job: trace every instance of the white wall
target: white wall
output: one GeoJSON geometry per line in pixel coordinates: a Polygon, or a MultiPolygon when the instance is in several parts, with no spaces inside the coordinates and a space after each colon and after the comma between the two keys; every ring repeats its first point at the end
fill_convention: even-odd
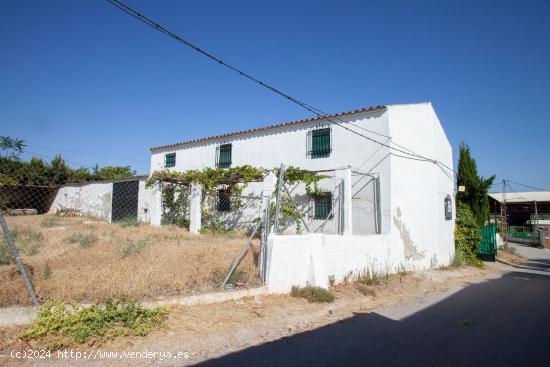
{"type": "MultiPolygon", "coordinates": [[[[93,182],[81,184],[73,184],[66,185],[60,188],[48,212],[53,215],[62,208],[69,208],[78,209],[83,215],[93,217],[107,221],[111,221],[113,185],[113,181],[109,182],[93,182]]],[[[137,217],[139,221],[146,222],[151,222],[155,216],[156,202],[160,203],[160,196],[156,194],[155,189],[145,189],[145,180],[139,179],[138,202],[138,210],[137,217]]]]}
{"type": "MultiPolygon", "coordinates": [[[[391,234],[396,246],[403,247],[407,262],[421,263],[432,267],[448,265],[454,257],[454,212],[452,220],[445,220],[444,199],[449,194],[454,200],[454,190],[453,173],[446,170],[451,177],[447,177],[439,167],[433,163],[400,157],[391,155],[391,219],[392,225],[391,234]]],[[[452,148],[430,103],[409,105],[395,105],[388,108],[391,135],[394,142],[404,146],[425,157],[435,159],[453,168],[452,148]]],[[[407,156],[401,152],[396,154],[407,156]]]]}
{"type": "Polygon", "coordinates": [[[83,215],[95,217],[106,221],[110,221],[111,215],[113,185],[111,181],[106,183],[94,183],[67,185],[60,188],[50,208],[49,213],[54,215],[60,208],[69,208],[78,209],[83,215]]]}
{"type": "MultiPolygon", "coordinates": [[[[337,284],[341,282],[352,274],[356,274],[367,269],[383,273],[387,271],[391,273],[397,272],[405,263],[404,251],[402,247],[395,246],[390,235],[367,235],[363,236],[351,235],[340,235],[311,234],[305,235],[269,236],[268,245],[267,285],[273,293],[287,293],[293,285],[302,286],[308,285],[328,288],[329,276],[333,276],[337,284]]],[[[412,263],[417,268],[424,268],[423,264],[412,263]]]]}
{"type": "MultiPolygon", "coordinates": [[[[169,170],[184,171],[215,166],[216,146],[223,143],[232,143],[232,166],[250,165],[255,167],[274,168],[284,164],[312,170],[326,170],[343,168],[350,166],[360,171],[378,173],[383,177],[382,181],[389,183],[390,168],[388,156],[388,149],[337,126],[332,126],[332,151],[330,157],[313,159],[307,157],[307,132],[314,128],[332,125],[330,121],[321,120],[281,128],[199,143],[192,143],[170,148],[154,150],[151,157],[151,172],[164,169],[164,154],[176,153],[176,166],[169,170]]],[[[363,128],[384,135],[388,135],[388,126],[387,111],[366,112],[342,117],[338,120],[349,122],[359,127],[351,127],[364,134],[363,128]]],[[[243,213],[231,214],[221,214],[223,220],[230,224],[234,218],[239,217],[238,225],[245,225],[258,216],[258,206],[252,203],[243,213]]],[[[388,203],[385,207],[384,233],[390,232],[390,222],[389,199],[390,189],[388,185],[382,189],[381,200],[388,203]]],[[[338,180],[332,177],[321,182],[320,187],[333,193],[338,180]]],[[[302,196],[298,201],[301,209],[307,210],[309,199],[304,195],[305,191],[302,186],[294,192],[302,196]]],[[[336,216],[320,230],[325,233],[337,233],[336,216]]],[[[259,195],[258,185],[253,183],[242,193],[246,195],[259,195]]],[[[312,228],[318,228],[323,222],[311,219],[306,215],[306,219],[312,228]]],[[[373,227],[373,223],[361,223],[365,234],[373,227]]],[[[387,138],[370,134],[380,141],[387,142],[387,138]]],[[[286,229],[286,233],[295,233],[295,226],[286,229]]],[[[334,176],[334,172],[328,172],[327,175],[334,176]]]]}

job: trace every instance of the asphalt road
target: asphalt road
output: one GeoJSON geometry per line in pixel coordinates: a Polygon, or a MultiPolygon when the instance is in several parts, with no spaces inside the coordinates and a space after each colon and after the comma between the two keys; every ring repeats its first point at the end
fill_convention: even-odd
{"type": "Polygon", "coordinates": [[[536,264],[541,264],[540,271],[521,269],[512,269],[500,278],[488,280],[482,283],[469,285],[443,299],[439,299],[429,306],[402,318],[388,317],[381,313],[358,314],[350,319],[321,328],[251,348],[202,363],[207,366],[427,366],[550,366],[550,272],[547,272],[550,260],[536,258],[536,264]]]}

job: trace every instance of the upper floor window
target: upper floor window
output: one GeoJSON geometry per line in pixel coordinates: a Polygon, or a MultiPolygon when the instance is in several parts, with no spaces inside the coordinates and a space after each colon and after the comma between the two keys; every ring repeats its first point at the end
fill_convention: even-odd
{"type": "Polygon", "coordinates": [[[445,215],[445,219],[448,220],[452,220],[452,201],[450,196],[448,195],[447,195],[444,200],[445,215]]]}
{"type": "Polygon", "coordinates": [[[176,153],[171,153],[169,154],[165,154],[164,159],[164,164],[165,168],[167,168],[174,167],[176,164],[176,153]]]}
{"type": "Polygon", "coordinates": [[[232,154],[232,144],[223,144],[217,147],[216,158],[216,166],[220,168],[227,168],[231,166],[232,154]]]}
{"type": "Polygon", "coordinates": [[[307,155],[313,159],[329,157],[331,152],[331,128],[322,128],[309,131],[307,138],[307,155]]]}

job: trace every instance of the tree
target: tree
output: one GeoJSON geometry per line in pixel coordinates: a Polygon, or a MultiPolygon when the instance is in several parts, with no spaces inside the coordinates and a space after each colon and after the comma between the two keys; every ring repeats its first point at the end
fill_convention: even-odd
{"type": "Polygon", "coordinates": [[[5,157],[12,159],[18,159],[20,154],[23,153],[25,145],[23,140],[16,138],[12,138],[8,136],[0,136],[0,150],[2,150],[5,157]]]}
{"type": "Polygon", "coordinates": [[[49,171],[50,179],[50,185],[59,185],[64,184],[68,182],[71,176],[71,172],[70,168],[66,165],[65,161],[64,161],[59,154],[50,162],[50,173],[49,171]]]}
{"type": "Polygon", "coordinates": [[[135,175],[135,171],[129,166],[108,166],[100,168],[96,165],[96,168],[94,169],[93,178],[96,180],[113,180],[127,178],[135,175]]]}
{"type": "Polygon", "coordinates": [[[461,143],[459,150],[458,172],[457,181],[458,186],[465,186],[465,191],[461,192],[459,191],[457,195],[457,201],[468,206],[476,220],[478,226],[484,226],[488,217],[489,211],[488,190],[495,179],[494,175],[488,178],[483,177],[478,175],[477,168],[475,160],[471,156],[470,149],[468,145],[461,143]]]}

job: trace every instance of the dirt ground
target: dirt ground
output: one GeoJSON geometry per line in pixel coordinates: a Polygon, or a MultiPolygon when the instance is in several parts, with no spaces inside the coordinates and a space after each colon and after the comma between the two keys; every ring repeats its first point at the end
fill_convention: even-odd
{"type": "MultiPolygon", "coordinates": [[[[102,302],[113,297],[127,296],[138,299],[153,299],[158,297],[197,294],[219,291],[219,282],[225,275],[229,266],[245,241],[245,233],[235,233],[219,235],[194,235],[184,229],[174,226],[153,227],[143,224],[137,226],[133,223],[111,224],[88,218],[61,218],[54,215],[5,217],[8,225],[14,234],[23,260],[31,275],[36,292],[42,300],[54,300],[68,302],[102,302]]],[[[16,264],[0,265],[0,307],[31,304],[16,264]]],[[[238,276],[231,281],[244,288],[259,285],[253,252],[249,252],[238,269],[238,276]]],[[[1,251],[0,264],[7,262],[5,254],[10,251],[1,251]]],[[[4,250],[8,249],[3,242],[4,250]]]]}
{"type": "MultiPolygon", "coordinates": [[[[131,352],[151,351],[188,352],[188,359],[165,360],[161,362],[149,359],[132,359],[118,360],[104,359],[80,361],[93,366],[166,365],[183,365],[190,364],[305,331],[317,328],[352,316],[356,313],[365,313],[416,299],[420,299],[431,293],[443,291],[472,282],[479,281],[498,272],[489,268],[482,269],[466,267],[425,271],[410,274],[396,274],[374,286],[368,286],[368,291],[362,286],[347,284],[336,286],[332,291],[336,298],[334,303],[315,304],[286,295],[249,298],[241,301],[208,305],[186,306],[176,306],[171,308],[167,329],[154,331],[145,337],[122,337],[100,346],[86,345],[75,345],[71,347],[73,351],[104,352],[108,351],[131,352]]],[[[12,328],[0,329],[0,350],[4,356],[0,363],[20,365],[26,361],[9,358],[9,351],[44,347],[38,342],[27,344],[20,340],[17,336],[23,328],[12,328]]],[[[56,359],[39,361],[45,365],[56,365],[60,360],[56,359]]]]}

